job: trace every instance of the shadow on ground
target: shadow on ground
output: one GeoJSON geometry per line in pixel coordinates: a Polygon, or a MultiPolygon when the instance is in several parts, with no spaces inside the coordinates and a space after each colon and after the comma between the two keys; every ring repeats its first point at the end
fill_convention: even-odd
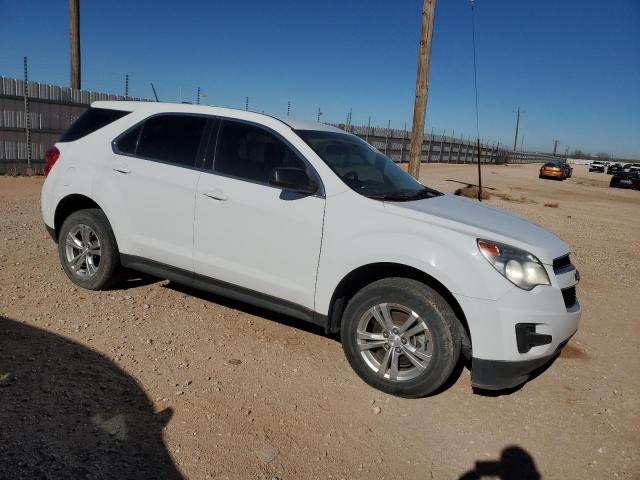
{"type": "Polygon", "coordinates": [[[536,467],[534,460],[527,451],[518,446],[509,446],[503,450],[500,459],[496,461],[477,461],[474,469],[465,473],[458,480],[472,480],[489,479],[512,480],[539,480],[542,478],[536,467]]]}
{"type": "Polygon", "coordinates": [[[186,295],[192,296],[203,300],[221,305],[225,307],[235,309],[251,315],[257,316],[310,333],[329,338],[339,342],[339,335],[326,335],[323,328],[312,323],[282,314],[246,303],[187,286],[171,281],[170,281],[162,287],[164,287],[186,295]]]}
{"type": "Polygon", "coordinates": [[[182,479],[163,441],[162,430],[172,416],[170,408],[154,414],[150,400],[135,380],[105,357],[88,348],[57,335],[0,316],[0,478],[23,479],[182,479]]]}

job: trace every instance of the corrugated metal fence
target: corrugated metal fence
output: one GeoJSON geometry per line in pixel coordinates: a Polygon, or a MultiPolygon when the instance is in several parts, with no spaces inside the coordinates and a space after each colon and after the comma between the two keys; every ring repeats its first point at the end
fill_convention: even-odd
{"type": "MultiPolygon", "coordinates": [[[[37,173],[43,170],[45,150],[57,141],[61,133],[85,111],[92,102],[100,100],[126,100],[124,96],[81,90],[30,81],[28,87],[30,110],[32,167],[37,173]]],[[[0,76],[0,173],[24,173],[27,169],[28,150],[26,136],[26,120],[24,98],[24,81],[0,76]]],[[[422,162],[472,163],[477,160],[476,142],[454,137],[426,134],[423,145],[422,162]]],[[[353,133],[366,140],[397,162],[407,162],[410,140],[410,132],[395,129],[341,124],[337,126],[353,133]]],[[[514,152],[498,145],[481,144],[481,161],[487,163],[530,163],[547,161],[552,155],[527,152],[514,152]]]]}
{"type": "MultiPolygon", "coordinates": [[[[35,171],[41,171],[44,164],[44,154],[47,148],[55,143],[62,132],[68,128],[87,108],[91,102],[101,100],[124,100],[125,96],[80,90],[74,90],[70,88],[30,81],[28,87],[30,109],[32,160],[32,166],[35,171]]],[[[28,154],[26,135],[26,120],[24,98],[24,81],[0,76],[0,173],[22,173],[26,171],[28,154]]]]}
{"type": "MultiPolygon", "coordinates": [[[[421,158],[421,163],[456,163],[460,164],[477,162],[477,141],[473,140],[429,133],[424,134],[421,158]]],[[[355,134],[364,139],[395,161],[401,163],[408,162],[411,131],[378,127],[338,124],[334,125],[355,134]]],[[[544,153],[513,151],[500,144],[481,143],[481,163],[539,163],[554,159],[553,155],[544,153]]]]}

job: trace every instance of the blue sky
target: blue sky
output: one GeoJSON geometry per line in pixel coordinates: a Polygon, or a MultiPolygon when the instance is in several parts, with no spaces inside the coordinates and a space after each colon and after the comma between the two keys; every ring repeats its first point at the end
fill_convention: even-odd
{"type": "MultiPolygon", "coordinates": [[[[250,109],[284,116],[289,99],[292,103],[292,115],[313,120],[320,105],[324,121],[344,122],[349,109],[353,108],[353,123],[366,124],[370,115],[374,125],[402,128],[411,122],[422,1],[327,0],[269,1],[248,0],[220,1],[81,1],[82,88],[123,94],[125,73],[130,74],[130,94],[145,97],[152,95],[148,82],[153,81],[162,100],[177,101],[182,87],[183,100],[194,100],[197,85],[208,94],[207,103],[244,108],[245,97],[250,96],[250,109]]],[[[604,151],[619,156],[640,158],[640,0],[616,0],[609,2],[590,0],[476,0],[480,135],[487,140],[513,144],[516,106],[522,106],[521,131],[526,149],[551,150],[554,138],[560,139],[560,150],[579,148],[594,153],[604,151]]],[[[468,0],[438,0],[436,13],[426,129],[475,135],[470,7],[468,0]]],[[[29,56],[31,80],[63,84],[69,83],[68,0],[0,0],[3,39],[0,43],[0,75],[22,77],[22,55],[29,56]]]]}

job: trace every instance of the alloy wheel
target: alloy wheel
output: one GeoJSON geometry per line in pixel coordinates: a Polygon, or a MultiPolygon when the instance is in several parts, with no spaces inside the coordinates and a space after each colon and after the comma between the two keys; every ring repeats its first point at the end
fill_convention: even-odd
{"type": "Polygon", "coordinates": [[[357,348],[368,367],[380,377],[388,380],[401,382],[415,378],[427,370],[433,354],[433,337],[425,321],[414,311],[408,307],[402,305],[390,303],[380,303],[368,309],[359,320],[356,333],[357,348]]]}
{"type": "Polygon", "coordinates": [[[87,225],[83,224],[78,224],[70,229],[65,239],[65,255],[67,263],[70,269],[77,275],[84,278],[91,277],[97,272],[100,265],[101,253],[100,241],[93,229],[87,225]]]}

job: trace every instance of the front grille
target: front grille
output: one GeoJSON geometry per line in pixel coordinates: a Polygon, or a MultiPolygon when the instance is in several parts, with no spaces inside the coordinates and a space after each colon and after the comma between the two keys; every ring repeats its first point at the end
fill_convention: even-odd
{"type": "Polygon", "coordinates": [[[576,295],[576,290],[575,286],[571,286],[573,287],[566,288],[561,290],[566,308],[568,309],[572,307],[576,304],[577,300],[576,295]]]}
{"type": "Polygon", "coordinates": [[[571,266],[570,254],[565,255],[565,256],[557,258],[553,260],[553,268],[555,273],[559,273],[558,272],[571,266]]]}

